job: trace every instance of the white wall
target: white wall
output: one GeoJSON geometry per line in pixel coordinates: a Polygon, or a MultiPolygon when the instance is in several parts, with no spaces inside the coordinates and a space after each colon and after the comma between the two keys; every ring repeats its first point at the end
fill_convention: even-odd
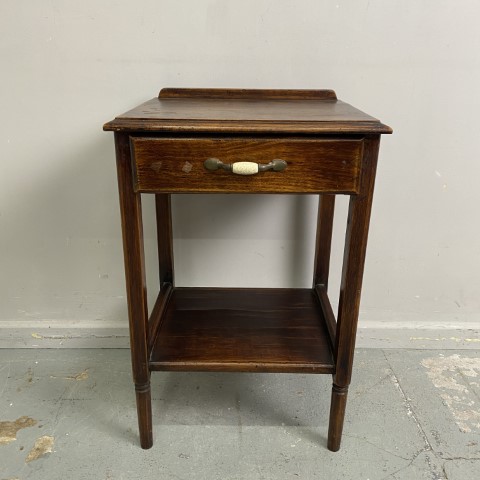
{"type": "MultiPolygon", "coordinates": [[[[45,345],[37,332],[83,328],[85,332],[122,331],[126,325],[123,265],[112,134],[102,133],[102,123],[158,93],[160,87],[333,88],[341,98],[394,127],[394,135],[383,137],[367,261],[361,315],[361,326],[441,326],[478,328],[480,321],[480,224],[478,216],[480,165],[478,138],[480,102],[480,5],[478,1],[349,0],[135,1],[37,1],[1,0],[0,5],[0,146],[0,322],[7,347],[15,329],[23,329],[23,343],[45,345]]],[[[205,197],[195,201],[188,196],[174,198],[177,282],[184,285],[217,285],[308,286],[310,282],[316,200],[311,197],[205,197]],[[247,252],[243,258],[228,255],[235,247],[244,246],[247,252]]],[[[156,288],[153,206],[150,198],[145,201],[147,247],[151,292],[156,288]]],[[[345,201],[340,201],[336,237],[341,238],[345,223],[345,201]]],[[[339,280],[341,245],[334,245],[334,285],[339,280]]]]}

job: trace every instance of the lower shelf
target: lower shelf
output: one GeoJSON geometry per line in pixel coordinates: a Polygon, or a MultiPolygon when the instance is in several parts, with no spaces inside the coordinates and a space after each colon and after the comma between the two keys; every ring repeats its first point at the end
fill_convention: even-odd
{"type": "Polygon", "coordinates": [[[156,339],[152,347],[150,362],[150,370],[203,371],[244,371],[277,372],[334,373],[334,364],[329,337],[320,306],[311,289],[250,289],[202,288],[174,288],[172,292],[162,318],[156,339]]]}

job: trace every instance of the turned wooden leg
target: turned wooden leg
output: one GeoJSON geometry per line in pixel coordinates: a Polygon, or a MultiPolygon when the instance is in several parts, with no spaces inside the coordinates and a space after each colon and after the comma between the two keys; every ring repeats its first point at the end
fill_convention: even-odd
{"type": "Polygon", "coordinates": [[[347,397],[348,387],[351,380],[356,334],[363,274],[373,193],[379,143],[379,137],[373,136],[365,139],[359,193],[350,197],[340,292],[334,353],[335,363],[335,373],[333,377],[333,382],[328,443],[328,448],[333,451],[337,451],[340,447],[347,397]]]}
{"type": "Polygon", "coordinates": [[[140,433],[140,440],[142,448],[150,448],[152,444],[152,416],[151,405],[148,336],[148,321],[143,234],[141,203],[141,195],[134,191],[134,184],[128,134],[115,133],[117,168],[122,226],[128,312],[130,331],[130,346],[131,350],[133,378],[135,385],[138,417],[140,433]]]}
{"type": "Polygon", "coordinates": [[[150,381],[146,384],[140,385],[135,385],[138,421],[140,436],[140,444],[143,449],[147,449],[151,448],[153,444],[152,421],[151,394],[150,381]]]}
{"type": "Polygon", "coordinates": [[[333,383],[332,390],[330,412],[329,428],[328,433],[328,441],[327,445],[328,449],[335,452],[339,450],[341,442],[347,398],[348,391],[348,387],[340,387],[334,384],[333,383]]]}

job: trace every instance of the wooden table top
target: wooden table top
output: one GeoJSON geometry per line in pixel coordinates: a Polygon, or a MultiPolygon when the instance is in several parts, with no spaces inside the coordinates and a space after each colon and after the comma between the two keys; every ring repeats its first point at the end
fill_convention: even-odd
{"type": "Polygon", "coordinates": [[[106,131],[184,132],[237,133],[284,133],[335,134],[339,133],[362,134],[383,134],[392,133],[392,129],[375,118],[368,115],[346,103],[338,100],[333,90],[252,90],[230,89],[179,89],[167,88],[161,90],[158,96],[119,116],[104,125],[106,131]]]}

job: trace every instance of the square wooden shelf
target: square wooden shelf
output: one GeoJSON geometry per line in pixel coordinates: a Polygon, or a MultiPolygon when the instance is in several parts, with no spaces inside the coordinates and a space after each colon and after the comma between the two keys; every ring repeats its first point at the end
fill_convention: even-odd
{"type": "Polygon", "coordinates": [[[318,300],[311,289],[184,288],[174,288],[165,307],[151,352],[150,370],[292,372],[319,373],[333,373],[334,363],[329,335],[318,300]]]}

